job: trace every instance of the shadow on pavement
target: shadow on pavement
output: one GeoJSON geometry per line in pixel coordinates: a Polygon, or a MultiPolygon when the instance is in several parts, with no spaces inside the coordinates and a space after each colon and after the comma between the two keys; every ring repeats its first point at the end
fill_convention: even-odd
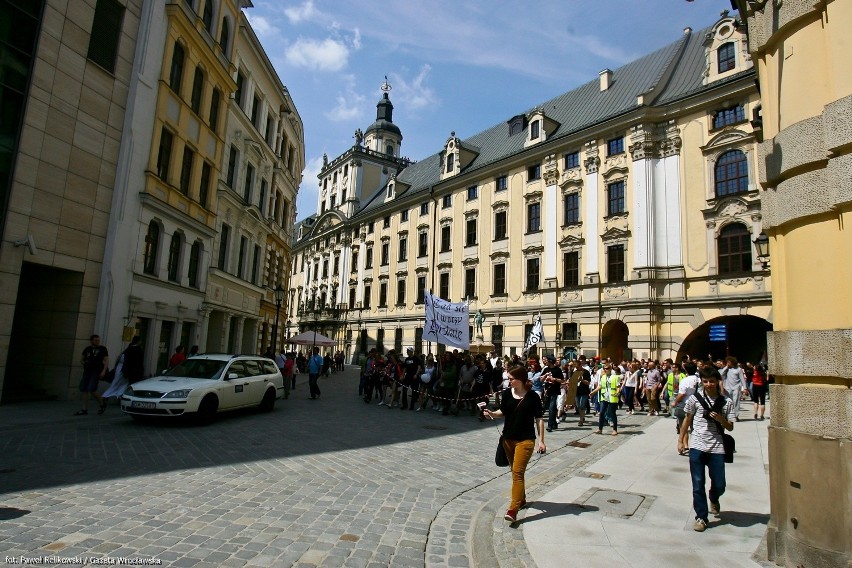
{"type": "Polygon", "coordinates": [[[528,512],[526,516],[512,525],[514,527],[518,527],[526,523],[531,523],[553,517],[560,517],[570,515],[578,515],[591,512],[598,511],[598,507],[594,506],[569,503],[561,503],[541,501],[536,501],[529,504],[530,508],[537,511],[531,514],[528,512]]]}
{"type": "Polygon", "coordinates": [[[719,520],[711,524],[714,525],[730,525],[742,528],[758,525],[767,526],[771,515],[737,511],[722,511],[719,516],[719,520]]]}
{"type": "Polygon", "coordinates": [[[12,507],[0,507],[0,521],[10,520],[19,518],[31,513],[31,511],[12,507]]]}

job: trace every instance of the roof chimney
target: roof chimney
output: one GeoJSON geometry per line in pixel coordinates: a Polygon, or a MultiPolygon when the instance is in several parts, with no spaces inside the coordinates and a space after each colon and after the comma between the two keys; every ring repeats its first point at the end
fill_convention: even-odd
{"type": "Polygon", "coordinates": [[[611,84],[613,74],[612,70],[608,69],[604,69],[599,73],[600,83],[600,91],[608,90],[611,84]]]}

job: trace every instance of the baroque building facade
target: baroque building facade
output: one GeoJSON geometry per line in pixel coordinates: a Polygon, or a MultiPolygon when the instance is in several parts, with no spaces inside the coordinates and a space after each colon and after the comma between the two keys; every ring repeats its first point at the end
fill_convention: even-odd
{"type": "Polygon", "coordinates": [[[319,211],[297,224],[289,317],[296,319],[300,329],[314,329],[334,337],[351,358],[375,346],[385,349],[413,345],[418,352],[437,349],[422,342],[423,294],[427,289],[450,301],[463,301],[486,317],[482,336],[471,336],[481,349],[491,345],[504,354],[519,352],[537,314],[543,319],[546,351],[621,357],[666,357],[732,353],[755,362],[766,356],[761,333],[771,328],[770,277],[755,254],[753,240],[763,231],[751,117],[758,99],[744,37],[728,14],[698,34],[687,28],[677,41],[553,99],[463,140],[453,132],[437,153],[415,163],[399,157],[403,133],[393,121],[388,84],[378,105],[376,121],[363,133],[356,132],[355,145],[321,168],[319,211]],[[719,329],[728,341],[715,341],[719,329]]]}
{"type": "Polygon", "coordinates": [[[852,76],[848,71],[848,29],[852,19],[852,1],[798,2],[731,0],[739,12],[739,26],[748,32],[748,52],[755,62],[761,93],[761,138],[757,151],[760,193],[764,208],[764,227],[769,238],[771,269],[777,277],[772,299],[776,325],[769,335],[768,352],[775,383],[770,386],[772,410],[769,428],[769,470],[771,511],[766,540],[769,559],[783,566],[852,566],[852,442],[852,304],[849,293],[852,214],[852,76]]]}

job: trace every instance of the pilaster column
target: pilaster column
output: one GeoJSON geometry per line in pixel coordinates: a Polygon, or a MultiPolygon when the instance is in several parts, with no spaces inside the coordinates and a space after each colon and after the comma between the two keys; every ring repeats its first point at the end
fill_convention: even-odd
{"type": "Polygon", "coordinates": [[[585,203],[583,224],[585,228],[586,238],[586,250],[583,256],[586,264],[586,280],[593,282],[599,282],[600,217],[599,208],[599,182],[598,169],[600,164],[599,151],[596,140],[591,140],[584,146],[584,162],[585,174],[583,195],[585,203]]]}
{"type": "Polygon", "coordinates": [[[654,266],[654,241],[653,190],[654,186],[653,171],[658,160],[653,138],[652,125],[636,125],[632,130],[629,149],[633,159],[632,192],[632,202],[630,212],[631,232],[633,236],[633,248],[634,268],[644,268],[654,266]]]}
{"type": "Polygon", "coordinates": [[[557,278],[558,232],[559,193],[558,184],[559,174],[555,155],[551,154],[545,158],[543,177],[545,185],[542,207],[543,238],[544,250],[542,255],[543,259],[542,273],[544,281],[557,278]]]}

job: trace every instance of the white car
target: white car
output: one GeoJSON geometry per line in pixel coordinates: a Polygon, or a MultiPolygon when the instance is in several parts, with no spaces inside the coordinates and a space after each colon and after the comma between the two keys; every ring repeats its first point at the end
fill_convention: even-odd
{"type": "Polygon", "coordinates": [[[272,411],[284,388],[282,375],[272,360],[259,356],[241,355],[209,354],[191,357],[161,375],[140,381],[129,386],[121,398],[121,410],[136,419],[144,417],[173,417],[193,415],[202,423],[209,423],[214,420],[218,411],[222,411],[255,406],[265,412],[272,411]]]}

